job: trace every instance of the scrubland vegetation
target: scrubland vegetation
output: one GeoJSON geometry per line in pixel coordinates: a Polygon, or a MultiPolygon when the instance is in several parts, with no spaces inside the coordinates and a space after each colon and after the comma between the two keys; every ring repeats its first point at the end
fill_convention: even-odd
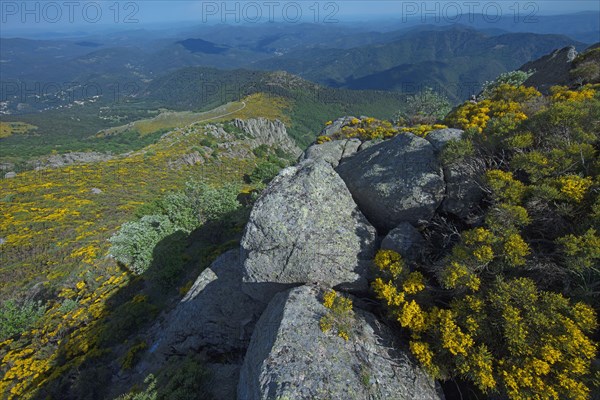
{"type": "Polygon", "coordinates": [[[513,399],[586,399],[597,388],[599,372],[590,365],[597,352],[597,313],[600,307],[598,291],[600,255],[600,167],[598,152],[600,125],[600,94],[598,85],[571,90],[564,87],[554,87],[546,98],[535,90],[501,81],[488,85],[483,98],[476,102],[467,102],[453,110],[445,120],[446,125],[466,129],[466,137],[446,147],[443,158],[448,163],[484,163],[485,171],[480,180],[486,194],[479,222],[471,225],[449,220],[424,228],[429,238],[430,259],[410,266],[394,251],[380,250],[374,260],[380,276],[373,282],[373,289],[399,327],[413,354],[431,375],[439,379],[467,381],[467,393],[498,394],[513,399]]]}
{"type": "MultiPolygon", "coordinates": [[[[0,350],[1,368],[0,393],[10,399],[49,397],[65,399],[104,398],[110,389],[108,383],[113,373],[134,367],[146,345],[141,335],[161,311],[173,306],[172,299],[183,297],[200,271],[221,253],[237,245],[256,188],[262,187],[277,171],[264,171],[264,164],[280,168],[289,162],[280,150],[264,146],[254,153],[239,143],[236,148],[245,157],[232,157],[219,138],[208,133],[201,122],[177,129],[140,151],[106,161],[18,173],[15,178],[1,180],[0,227],[2,265],[0,269],[0,294],[4,300],[0,308],[0,350]],[[189,153],[197,153],[202,162],[191,164],[181,161],[189,153]]],[[[156,376],[163,397],[178,390],[186,392],[186,384],[199,385],[198,374],[206,376],[199,360],[186,360],[188,378],[174,367],[156,376]],[[179,379],[185,381],[179,389],[173,386],[179,379]]],[[[281,118],[282,101],[254,94],[240,113],[223,117],[225,130],[236,130],[225,120],[237,117],[248,118],[266,115],[273,118],[281,118]]]]}

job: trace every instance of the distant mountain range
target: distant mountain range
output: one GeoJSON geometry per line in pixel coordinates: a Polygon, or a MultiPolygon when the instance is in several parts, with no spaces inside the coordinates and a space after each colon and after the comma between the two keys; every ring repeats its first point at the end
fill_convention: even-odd
{"type": "Polygon", "coordinates": [[[415,91],[424,86],[434,87],[450,96],[456,101],[467,98],[482,82],[492,79],[500,73],[515,69],[524,63],[548,53],[555,49],[571,45],[582,50],[586,45],[561,35],[543,35],[527,33],[515,33],[493,36],[468,28],[457,26],[442,30],[416,31],[407,33],[396,40],[380,44],[362,46],[349,49],[331,49],[317,48],[292,52],[283,56],[257,62],[253,66],[260,69],[285,70],[314,81],[337,87],[360,89],[399,90],[405,92],[415,91]]]}
{"type": "MultiPolygon", "coordinates": [[[[454,101],[459,101],[478,91],[483,82],[559,48],[572,45],[581,50],[589,45],[564,35],[533,33],[505,33],[525,27],[505,20],[485,25],[475,17],[468,25],[419,25],[412,23],[383,23],[377,32],[369,25],[355,27],[339,24],[279,24],[188,26],[168,31],[136,30],[74,37],[69,39],[36,40],[19,38],[0,38],[0,63],[2,70],[0,94],[0,113],[23,113],[51,109],[98,95],[98,101],[111,103],[122,98],[139,98],[150,87],[155,87],[164,81],[161,77],[183,68],[199,66],[238,71],[234,74],[256,74],[246,70],[287,71],[314,82],[336,88],[390,90],[410,93],[428,86],[445,93],[454,101]]],[[[564,20],[576,25],[564,30],[580,38],[592,36],[600,31],[592,14],[573,14],[564,20]]],[[[555,21],[554,32],[566,24],[558,23],[556,18],[544,17],[539,23],[527,25],[534,31],[546,32],[555,21]]],[[[190,103],[176,89],[170,96],[178,104],[190,103]]],[[[239,79],[232,75],[227,79],[234,82],[239,79]]]]}

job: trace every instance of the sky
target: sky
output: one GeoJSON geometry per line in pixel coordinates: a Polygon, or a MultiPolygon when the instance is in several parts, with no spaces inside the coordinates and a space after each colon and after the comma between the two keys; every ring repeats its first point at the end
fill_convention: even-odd
{"type": "Polygon", "coordinates": [[[457,14],[469,15],[482,14],[492,21],[500,16],[513,18],[516,23],[533,19],[537,16],[586,11],[600,12],[600,2],[596,0],[553,0],[531,1],[505,0],[496,1],[448,0],[433,1],[367,0],[347,0],[331,1],[303,0],[287,1],[273,0],[241,1],[221,0],[211,1],[199,0],[175,1],[153,0],[99,0],[93,1],[53,0],[0,0],[0,37],[20,32],[53,31],[61,32],[104,29],[132,29],[160,24],[192,23],[203,24],[225,23],[236,24],[244,23],[248,24],[271,21],[295,23],[354,23],[382,18],[404,21],[419,20],[425,23],[436,22],[462,22],[455,20],[457,14]]]}

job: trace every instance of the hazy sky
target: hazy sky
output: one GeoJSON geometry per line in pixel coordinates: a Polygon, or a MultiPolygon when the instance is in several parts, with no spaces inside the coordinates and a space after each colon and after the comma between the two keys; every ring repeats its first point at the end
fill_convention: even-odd
{"type": "Polygon", "coordinates": [[[418,19],[425,23],[442,22],[463,22],[454,20],[455,14],[484,14],[491,22],[500,16],[513,18],[517,23],[536,16],[563,13],[571,13],[590,10],[600,13],[600,2],[596,0],[490,1],[430,1],[400,1],[396,0],[380,1],[352,0],[330,1],[303,0],[289,1],[270,0],[258,1],[202,1],[198,0],[180,1],[147,0],[129,1],[104,0],[90,1],[60,0],[22,1],[0,0],[0,36],[22,31],[48,31],[91,30],[99,28],[129,29],[151,24],[185,21],[197,23],[255,23],[268,21],[318,23],[353,23],[357,21],[384,18],[406,21],[418,19]]]}

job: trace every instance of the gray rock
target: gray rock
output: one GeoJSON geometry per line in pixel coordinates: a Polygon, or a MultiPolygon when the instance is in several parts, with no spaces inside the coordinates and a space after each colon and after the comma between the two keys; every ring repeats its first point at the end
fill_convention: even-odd
{"type": "Polygon", "coordinates": [[[97,188],[92,188],[90,191],[94,194],[100,194],[104,192],[101,189],[97,188]]]}
{"type": "Polygon", "coordinates": [[[351,116],[345,116],[339,118],[335,120],[329,125],[324,127],[320,133],[321,136],[327,136],[331,137],[337,133],[341,132],[342,128],[350,123],[350,121],[357,117],[351,116]]]}
{"type": "Polygon", "coordinates": [[[439,153],[448,142],[454,140],[460,140],[464,131],[459,129],[447,128],[432,131],[426,136],[426,140],[430,142],[434,148],[435,153],[439,153]]]}
{"type": "MultiPolygon", "coordinates": [[[[185,166],[192,166],[204,163],[204,158],[199,152],[195,151],[190,153],[182,155],[174,160],[168,160],[167,165],[172,169],[179,169],[185,166]]],[[[213,150],[208,147],[204,147],[204,152],[209,153],[213,150]]]]}
{"type": "Polygon", "coordinates": [[[311,282],[318,282],[331,286],[341,285],[347,289],[367,290],[369,265],[374,253],[376,234],[375,230],[358,209],[342,180],[330,165],[322,161],[307,160],[296,166],[284,169],[270,184],[254,205],[241,242],[244,271],[244,291],[267,304],[275,293],[291,286],[311,282]]]}
{"type": "Polygon", "coordinates": [[[416,260],[419,254],[419,250],[424,243],[424,240],[419,231],[409,223],[404,222],[389,232],[387,236],[383,240],[381,244],[381,249],[392,250],[400,254],[405,260],[410,261],[416,260]]]}
{"type": "Polygon", "coordinates": [[[383,139],[371,139],[373,140],[369,140],[362,143],[358,150],[358,151],[362,151],[373,146],[374,145],[378,144],[384,141],[383,139]]]}
{"type": "Polygon", "coordinates": [[[15,178],[16,177],[16,173],[11,171],[12,172],[9,172],[5,173],[4,178],[7,179],[15,178]]]}
{"type": "Polygon", "coordinates": [[[239,250],[232,250],[220,256],[210,267],[203,271],[187,294],[172,312],[166,316],[164,322],[155,328],[155,339],[150,351],[155,354],[159,362],[173,353],[186,353],[190,351],[206,350],[212,354],[218,353],[223,354],[244,350],[248,343],[254,325],[265,306],[254,301],[242,292],[242,273],[239,258],[239,250]]]}
{"type": "Polygon", "coordinates": [[[30,166],[37,170],[48,168],[59,168],[70,165],[77,164],[93,163],[111,160],[115,157],[107,153],[94,152],[68,152],[70,153],[59,154],[55,154],[32,161],[28,162],[30,166]]]}
{"type": "MultiPolygon", "coordinates": [[[[483,167],[474,164],[475,160],[466,160],[446,165],[443,169],[446,186],[446,197],[442,203],[441,211],[452,214],[466,220],[477,211],[479,201],[483,198],[483,193],[480,186],[477,181],[483,167]]],[[[462,139],[463,130],[447,128],[430,132],[425,138],[431,143],[438,155],[449,141],[462,139]]]]}
{"type": "Polygon", "coordinates": [[[246,120],[236,119],[232,122],[236,127],[243,130],[251,137],[244,139],[244,143],[248,144],[253,148],[264,144],[269,146],[278,147],[297,158],[302,152],[288,134],[284,123],[278,120],[272,121],[265,118],[258,118],[256,119],[248,119],[246,120]]]}
{"type": "Polygon", "coordinates": [[[320,144],[315,144],[311,146],[305,151],[301,157],[302,160],[310,159],[317,160],[322,160],[328,163],[334,167],[337,167],[342,159],[355,153],[361,144],[360,139],[345,139],[343,140],[339,140],[331,141],[320,144]]]}
{"type": "Polygon", "coordinates": [[[14,169],[15,165],[14,163],[6,162],[0,162],[0,171],[5,172],[9,172],[14,169]]]}
{"type": "Polygon", "coordinates": [[[467,221],[472,215],[477,213],[478,205],[484,194],[478,181],[482,167],[472,163],[472,162],[461,162],[448,165],[444,167],[444,174],[446,182],[446,197],[442,204],[441,210],[459,217],[467,221]]]}
{"type": "MultiPolygon", "coordinates": [[[[465,160],[459,162],[444,166],[444,179],[446,182],[446,197],[442,203],[441,210],[447,213],[452,214],[464,220],[468,220],[478,208],[478,203],[483,198],[483,193],[480,186],[477,181],[482,170],[482,166],[474,164],[475,160],[465,160]]],[[[464,131],[457,129],[447,128],[433,131],[428,134],[426,138],[433,147],[437,155],[443,150],[447,143],[453,140],[460,140],[464,131]]]]}
{"type": "Polygon", "coordinates": [[[404,221],[417,224],[421,221],[430,219],[443,199],[445,188],[441,167],[434,153],[433,146],[426,140],[409,133],[400,133],[395,137],[361,151],[345,160],[336,169],[350,190],[360,209],[374,226],[385,231],[389,231],[404,221]]]}
{"type": "Polygon", "coordinates": [[[444,398],[438,385],[423,372],[409,356],[394,345],[394,337],[388,328],[380,324],[372,314],[356,309],[354,322],[348,342],[337,336],[334,332],[324,333],[319,326],[319,320],[327,312],[322,303],[322,292],[314,286],[302,286],[276,295],[260,318],[253,335],[241,370],[238,391],[238,400],[281,399],[353,399],[438,400],[444,398]]]}

